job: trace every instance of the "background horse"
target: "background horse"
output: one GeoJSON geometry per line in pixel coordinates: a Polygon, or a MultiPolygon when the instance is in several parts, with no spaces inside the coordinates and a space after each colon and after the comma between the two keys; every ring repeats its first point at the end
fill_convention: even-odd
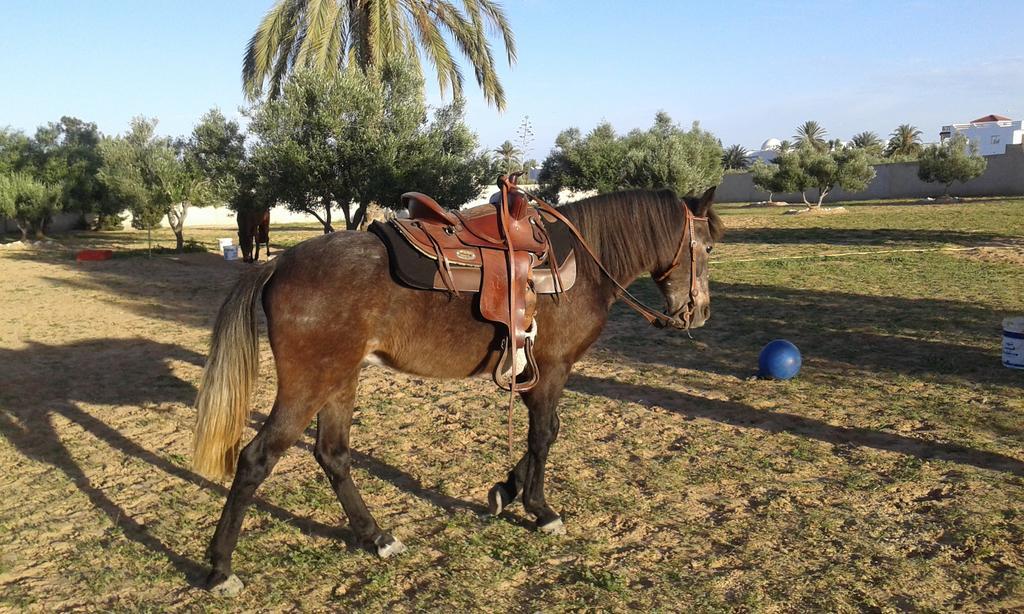
{"type": "MultiPolygon", "coordinates": [[[[324,470],[358,538],[384,559],[405,549],[401,542],[381,529],[365,505],[351,475],[352,456],[349,437],[361,365],[378,364],[415,375],[447,378],[488,377],[494,370],[505,333],[480,317],[474,296],[410,289],[393,281],[386,248],[375,234],[363,232],[338,232],[298,244],[261,268],[243,274],[220,308],[197,400],[198,415],[193,465],[203,475],[216,478],[235,476],[208,552],[212,566],[207,586],[229,593],[242,587],[231,571],[231,560],[247,506],[282,454],[296,442],[315,416],[317,420],[316,458],[324,470]],[[262,298],[279,384],[273,409],[253,440],[238,454],[258,364],[257,302],[262,298]]],[[[649,272],[665,297],[667,318],[677,327],[700,327],[710,315],[707,267],[710,250],[723,231],[721,220],[711,210],[714,188],[699,198],[678,199],[671,191],[629,191],[594,197],[558,209],[577,227],[615,281],[625,286],[649,272]],[[688,207],[697,221],[682,209],[688,207]]],[[[521,396],[529,412],[528,450],[489,495],[491,513],[498,513],[521,495],[525,509],[536,518],[538,530],[564,532],[560,516],[546,502],[544,490],[545,463],[560,426],[556,408],[572,366],[601,333],[619,291],[577,244],[577,279],[574,287],[556,300],[541,296],[536,312],[537,334],[534,350],[540,382],[521,396]]]]}
{"type": "Polygon", "coordinates": [[[243,255],[243,262],[249,262],[259,261],[259,250],[261,242],[266,245],[266,253],[269,261],[269,235],[270,213],[269,208],[264,210],[252,209],[240,209],[237,214],[236,219],[238,227],[239,244],[243,255]],[[253,252],[253,245],[255,241],[255,256],[253,252]]]}

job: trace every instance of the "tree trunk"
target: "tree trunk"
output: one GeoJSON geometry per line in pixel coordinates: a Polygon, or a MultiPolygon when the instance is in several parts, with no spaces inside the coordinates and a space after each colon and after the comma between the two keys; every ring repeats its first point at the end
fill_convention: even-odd
{"type": "Polygon", "coordinates": [[[361,227],[366,217],[366,213],[370,202],[361,202],[359,204],[350,224],[349,230],[359,230],[361,227]]]}
{"type": "Polygon", "coordinates": [[[345,202],[341,207],[346,224],[346,230],[353,230],[352,217],[350,209],[350,202],[345,202]]]}
{"type": "Polygon", "coordinates": [[[819,189],[819,197],[815,208],[821,208],[824,198],[830,193],[830,188],[825,188],[823,189],[819,189]]]}
{"type": "Polygon", "coordinates": [[[334,232],[332,224],[332,214],[330,204],[329,200],[325,210],[325,215],[324,234],[329,234],[334,232]]]}
{"type": "Polygon", "coordinates": [[[328,234],[333,231],[333,230],[330,224],[330,212],[328,208],[326,219],[317,212],[315,208],[306,206],[303,211],[313,216],[323,227],[324,234],[328,234]]]}
{"type": "Polygon", "coordinates": [[[801,196],[804,203],[806,205],[810,208],[811,204],[807,199],[805,190],[801,190],[801,196]]]}
{"type": "Polygon", "coordinates": [[[168,210],[167,215],[169,224],[176,238],[176,251],[180,253],[184,251],[183,229],[184,223],[187,213],[188,207],[188,203],[180,203],[177,205],[171,205],[168,210]],[[180,210],[176,208],[180,206],[180,210]]]}

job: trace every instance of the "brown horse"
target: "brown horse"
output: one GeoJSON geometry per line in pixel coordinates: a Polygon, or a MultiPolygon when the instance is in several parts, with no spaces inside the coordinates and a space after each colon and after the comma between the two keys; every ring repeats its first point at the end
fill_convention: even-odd
{"type": "MultiPolygon", "coordinates": [[[[326,473],[358,539],[384,559],[405,549],[401,542],[377,526],[352,479],[349,437],[360,367],[375,363],[418,376],[457,378],[491,375],[498,360],[504,333],[480,317],[472,296],[411,289],[393,281],[386,248],[375,234],[363,232],[339,232],[302,242],[258,269],[244,273],[220,309],[197,401],[198,416],[193,464],[198,473],[215,478],[235,476],[208,552],[212,566],[207,582],[211,589],[231,594],[242,587],[231,571],[231,560],[245,512],[258,488],[283,454],[317,416],[316,459],[326,473]],[[238,454],[258,364],[256,306],[261,297],[277,371],[278,389],[273,409],[253,440],[238,454]]],[[[700,327],[710,315],[707,269],[708,255],[723,230],[720,218],[711,209],[714,187],[698,198],[679,199],[670,191],[626,191],[587,199],[559,209],[578,229],[615,282],[627,286],[645,272],[652,274],[666,301],[665,322],[678,328],[700,327]]],[[[577,245],[578,272],[575,286],[556,301],[542,297],[536,311],[537,334],[534,349],[540,382],[521,396],[529,412],[528,451],[489,494],[490,512],[497,514],[521,495],[525,510],[535,516],[538,530],[564,532],[561,518],[544,499],[545,460],[560,428],[556,407],[573,364],[599,336],[621,291],[577,245]]]]}
{"type": "Polygon", "coordinates": [[[259,260],[259,251],[261,243],[265,244],[268,260],[270,255],[269,240],[270,208],[265,210],[251,209],[240,209],[237,214],[236,219],[238,227],[239,244],[243,255],[243,261],[249,263],[259,260]],[[255,256],[253,252],[253,245],[255,241],[255,256]]]}

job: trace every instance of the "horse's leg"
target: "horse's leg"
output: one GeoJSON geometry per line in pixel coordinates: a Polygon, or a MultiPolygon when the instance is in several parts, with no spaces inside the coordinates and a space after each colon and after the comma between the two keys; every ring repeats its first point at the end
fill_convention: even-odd
{"type": "Polygon", "coordinates": [[[564,533],[564,527],[558,514],[547,505],[544,493],[544,472],[549,449],[557,437],[559,428],[559,419],[557,413],[557,406],[569,372],[569,365],[546,365],[540,368],[541,379],[533,389],[524,393],[522,397],[529,411],[528,451],[508,475],[507,481],[492,488],[489,498],[491,513],[509,504],[522,491],[524,508],[536,517],[538,528],[544,532],[555,533],[564,533]]]}
{"type": "Polygon", "coordinates": [[[282,454],[297,441],[323,403],[313,403],[309,397],[290,398],[279,390],[278,397],[268,418],[252,441],[242,451],[238,460],[238,466],[224,508],[208,550],[208,554],[212,569],[207,579],[207,587],[216,592],[235,595],[242,587],[242,583],[231,572],[231,557],[237,543],[244,516],[257,488],[267,477],[282,454]]]}
{"type": "Polygon", "coordinates": [[[253,259],[254,263],[259,261],[260,245],[258,234],[255,240],[255,250],[253,259]]]}
{"type": "Polygon", "coordinates": [[[407,547],[388,533],[382,531],[366,506],[351,476],[352,458],[350,444],[350,431],[355,400],[358,369],[342,386],[336,395],[321,411],[318,417],[315,457],[325,472],[357,538],[365,547],[372,548],[382,559],[402,553],[407,547]]]}

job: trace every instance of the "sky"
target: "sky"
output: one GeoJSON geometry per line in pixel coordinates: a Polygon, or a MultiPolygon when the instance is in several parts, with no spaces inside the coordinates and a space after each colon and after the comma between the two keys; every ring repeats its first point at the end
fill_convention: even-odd
{"type": "MultiPolygon", "coordinates": [[[[507,92],[508,108],[502,113],[487,105],[467,70],[467,122],[490,149],[507,139],[516,142],[518,125],[528,116],[535,135],[526,156],[543,160],[561,129],[577,127],[585,133],[604,120],[621,132],[649,126],[660,109],[685,127],[697,120],[727,146],[736,143],[755,150],[768,138],[791,138],[797,125],[813,118],[825,127],[829,137],[845,139],[865,129],[886,137],[901,122],[922,128],[926,142],[938,140],[939,127],[993,113],[1024,119],[1024,53],[1020,24],[1024,23],[1024,1],[848,1],[503,0],[517,40],[518,60],[512,68],[503,62],[498,72],[507,92]]],[[[236,119],[244,103],[240,74],[244,46],[273,0],[0,0],[0,124],[31,133],[40,125],[69,114],[96,123],[105,134],[123,133],[133,115],[157,117],[162,134],[185,135],[204,112],[214,106],[236,119]]],[[[428,80],[427,101],[435,106],[446,101],[428,80]]]]}

